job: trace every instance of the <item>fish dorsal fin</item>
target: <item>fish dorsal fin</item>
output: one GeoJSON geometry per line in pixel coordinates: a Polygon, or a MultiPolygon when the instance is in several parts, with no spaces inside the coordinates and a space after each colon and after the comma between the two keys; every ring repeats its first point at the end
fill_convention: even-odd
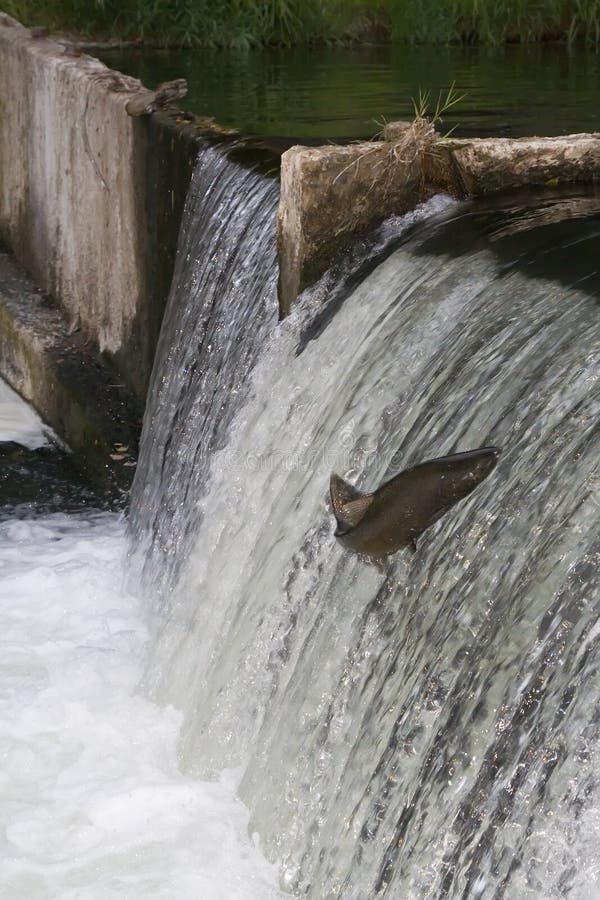
{"type": "Polygon", "coordinates": [[[333,472],[330,479],[330,494],[339,532],[344,533],[350,530],[358,524],[365,514],[373,499],[373,494],[363,494],[333,472]]]}

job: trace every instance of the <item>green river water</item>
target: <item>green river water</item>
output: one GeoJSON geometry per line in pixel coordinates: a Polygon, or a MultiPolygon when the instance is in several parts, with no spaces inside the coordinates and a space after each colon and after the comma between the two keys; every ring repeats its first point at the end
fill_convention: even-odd
{"type": "Polygon", "coordinates": [[[241,52],[201,50],[133,50],[104,52],[102,59],[110,66],[140,78],[149,87],[176,77],[186,77],[190,91],[181,106],[200,115],[214,116],[221,125],[237,127],[246,134],[293,138],[306,142],[374,137],[384,121],[413,116],[413,100],[423,88],[435,96],[454,82],[457,90],[467,96],[445,117],[442,129],[456,128],[456,134],[467,136],[500,136],[549,135],[600,130],[600,53],[580,47],[572,51],[561,45],[507,46],[492,48],[379,46],[272,49],[241,52]]]}

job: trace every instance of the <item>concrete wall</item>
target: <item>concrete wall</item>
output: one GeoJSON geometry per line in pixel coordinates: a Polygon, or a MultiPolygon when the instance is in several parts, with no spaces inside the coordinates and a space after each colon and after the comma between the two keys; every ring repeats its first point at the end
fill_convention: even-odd
{"type": "Polygon", "coordinates": [[[144,398],[171,276],[181,213],[198,148],[198,138],[193,128],[181,127],[166,113],[136,119],[126,114],[125,105],[142,87],[138,81],[111,71],[91,56],[70,56],[62,43],[35,37],[13,20],[0,15],[0,237],[43,289],[59,301],[71,323],[111,359],[139,398],[144,398]]]}

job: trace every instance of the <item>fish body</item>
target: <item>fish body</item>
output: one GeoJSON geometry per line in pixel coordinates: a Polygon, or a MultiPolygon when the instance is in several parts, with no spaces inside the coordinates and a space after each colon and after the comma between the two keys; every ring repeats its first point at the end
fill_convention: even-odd
{"type": "Polygon", "coordinates": [[[380,560],[407,546],[416,551],[416,543],[421,534],[471,491],[492,472],[496,465],[500,451],[494,447],[485,447],[424,462],[400,473],[371,493],[361,493],[333,472],[330,483],[331,499],[337,523],[335,535],[344,546],[360,555],[375,560],[380,560]]]}

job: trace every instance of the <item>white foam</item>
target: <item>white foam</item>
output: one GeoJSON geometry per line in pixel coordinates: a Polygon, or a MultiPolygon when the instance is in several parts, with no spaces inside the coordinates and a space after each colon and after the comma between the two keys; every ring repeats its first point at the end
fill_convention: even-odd
{"type": "Polygon", "coordinates": [[[14,391],[0,378],[0,442],[9,441],[18,443],[30,449],[34,450],[47,444],[51,431],[42,421],[35,411],[14,391]]]}
{"type": "Polygon", "coordinates": [[[137,599],[123,590],[124,528],[116,516],[72,517],[57,515],[33,521],[4,522],[0,527],[0,843],[1,896],[4,900],[138,898],[206,898],[212,900],[263,900],[278,897],[275,868],[266,862],[247,834],[248,811],[234,796],[230,774],[217,782],[201,782],[179,773],[177,751],[180,716],[171,708],[162,709],[136,693],[147,636],[137,599]]]}

